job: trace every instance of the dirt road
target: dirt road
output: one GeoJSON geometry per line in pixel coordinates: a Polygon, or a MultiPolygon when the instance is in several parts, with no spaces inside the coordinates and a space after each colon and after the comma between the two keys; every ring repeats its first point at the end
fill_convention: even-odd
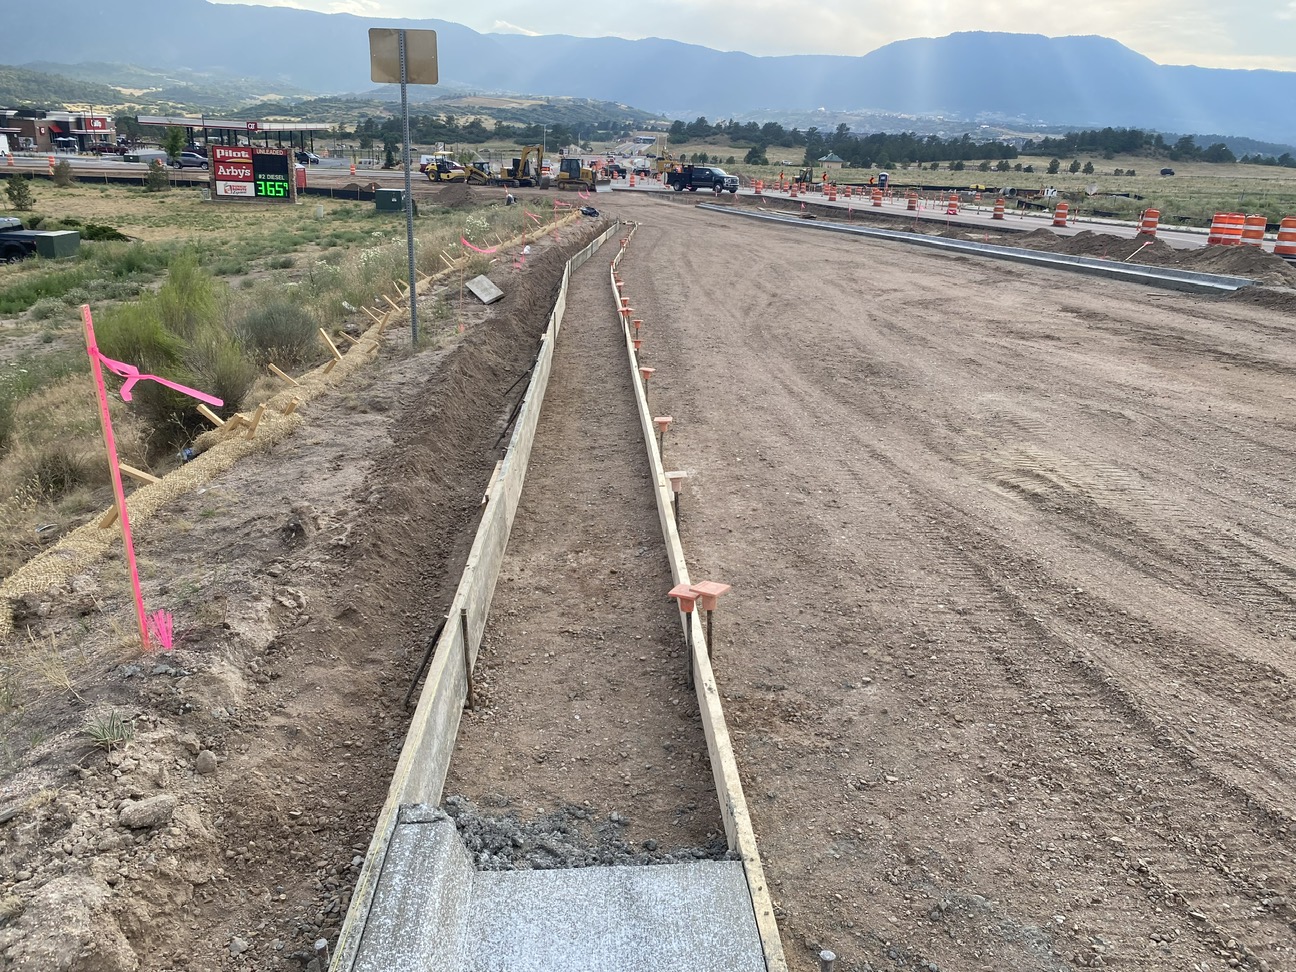
{"type": "Polygon", "coordinates": [[[622,272],[645,331],[656,399],[676,420],[668,447],[688,471],[682,532],[696,572],[733,583],[716,668],[793,968],[811,970],[819,947],[833,948],[846,968],[1055,969],[1105,966],[1154,969],[1293,968],[1296,963],[1293,718],[1296,567],[1292,485],[1296,464],[1296,327],[1289,316],[1239,301],[1207,299],[750,223],[645,200],[618,200],[614,213],[643,221],[622,272]]]}

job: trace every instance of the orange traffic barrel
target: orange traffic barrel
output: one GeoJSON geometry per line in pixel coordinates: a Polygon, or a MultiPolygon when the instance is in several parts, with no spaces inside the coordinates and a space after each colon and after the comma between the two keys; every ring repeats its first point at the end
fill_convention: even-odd
{"type": "Polygon", "coordinates": [[[1267,222],[1267,218],[1263,215],[1251,214],[1245,216],[1241,241],[1243,245],[1261,246],[1264,238],[1267,222]]]}
{"type": "Polygon", "coordinates": [[[758,195],[763,194],[763,180],[756,180],[754,184],[754,193],[758,195]]]}
{"type": "Polygon", "coordinates": [[[1153,209],[1148,209],[1143,213],[1138,232],[1138,235],[1144,235],[1155,237],[1157,233],[1159,220],[1159,210],[1153,209]]]}
{"type": "Polygon", "coordinates": [[[952,193],[949,195],[947,207],[946,215],[958,215],[959,209],[959,200],[957,194],[952,193]]]}
{"type": "Polygon", "coordinates": [[[907,194],[907,210],[912,211],[916,211],[918,207],[917,203],[918,203],[917,193],[911,190],[907,194]]]}
{"type": "Polygon", "coordinates": [[[837,197],[836,186],[833,184],[828,184],[826,188],[826,193],[828,201],[836,201],[837,197]]]}
{"type": "Polygon", "coordinates": [[[1222,245],[1240,245],[1245,224],[1245,215],[1236,213],[1229,213],[1220,215],[1222,238],[1222,245]]]}
{"type": "Polygon", "coordinates": [[[1003,220],[1005,217],[1004,213],[1005,209],[1005,204],[1004,199],[1001,197],[996,199],[992,219],[997,220],[1003,220]]]}
{"type": "Polygon", "coordinates": [[[1069,205],[1067,202],[1060,202],[1055,211],[1052,225],[1056,227],[1065,227],[1067,224],[1069,205]]]}
{"type": "Polygon", "coordinates": [[[1217,213],[1213,216],[1207,240],[1207,245],[1222,245],[1224,241],[1223,230],[1223,217],[1227,214],[1217,213]]]}
{"type": "Polygon", "coordinates": [[[1274,250],[1275,254],[1289,261],[1296,262],[1296,217],[1284,217],[1281,221],[1274,250]]]}
{"type": "Polygon", "coordinates": [[[881,188],[873,188],[871,196],[871,202],[874,207],[881,207],[883,204],[883,198],[881,188]]]}

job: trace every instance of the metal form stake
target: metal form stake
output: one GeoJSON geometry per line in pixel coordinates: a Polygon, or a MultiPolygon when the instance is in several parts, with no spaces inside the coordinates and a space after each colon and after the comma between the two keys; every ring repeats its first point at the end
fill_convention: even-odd
{"type": "Polygon", "coordinates": [[[698,598],[699,605],[706,613],[707,629],[706,633],[708,653],[708,659],[711,660],[714,649],[713,622],[713,613],[717,606],[719,597],[731,590],[731,585],[710,581],[702,581],[691,585],[691,589],[698,598]]]}
{"type": "Polygon", "coordinates": [[[416,348],[418,341],[417,299],[411,170],[410,133],[410,122],[407,92],[408,79],[406,49],[406,31],[402,29],[398,31],[399,45],[400,83],[403,126],[403,149],[405,208],[407,236],[407,250],[410,316],[412,343],[416,348]]]}
{"type": "Polygon", "coordinates": [[[475,692],[469,645],[469,636],[468,613],[467,608],[461,608],[460,616],[461,636],[463,648],[463,656],[466,681],[466,706],[471,711],[475,711],[475,692]]]}
{"type": "Polygon", "coordinates": [[[686,684],[689,689],[694,688],[692,625],[692,616],[697,598],[697,594],[693,591],[689,585],[681,583],[672,588],[668,593],[668,597],[676,599],[680,610],[684,616],[685,640],[688,669],[687,670],[686,684]]]}

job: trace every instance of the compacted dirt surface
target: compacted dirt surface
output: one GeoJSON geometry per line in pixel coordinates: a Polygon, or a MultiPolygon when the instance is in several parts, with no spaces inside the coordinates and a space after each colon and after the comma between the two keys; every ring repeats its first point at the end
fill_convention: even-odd
{"type": "MultiPolygon", "coordinates": [[[[681,530],[692,573],[733,584],[718,613],[714,665],[791,967],[810,972],[829,948],[843,970],[1296,970],[1295,556],[1296,320],[1285,266],[1256,264],[1268,287],[1221,300],[707,213],[677,200],[599,193],[603,213],[640,223],[620,268],[644,335],[654,411],[676,419],[666,438],[667,467],[687,470],[681,530]]],[[[507,298],[472,314],[444,348],[413,353],[394,331],[378,366],[304,409],[304,428],[137,528],[146,598],[177,613],[176,652],[143,658],[128,649],[131,614],[118,559],[20,605],[5,659],[22,658],[22,699],[10,699],[0,791],[0,966],[17,970],[322,969],[339,927],[408,723],[403,698],[461,572],[485,490],[568,256],[598,229],[591,219],[491,271],[507,298]],[[78,731],[114,710],[134,724],[136,736],[106,756],[78,731]]],[[[465,715],[446,788],[451,810],[484,834],[493,820],[596,839],[616,861],[718,854],[719,820],[692,694],[683,687],[678,629],[602,253],[576,273],[526,486],[479,660],[477,711],[465,715]]],[[[1067,244],[1126,255],[1107,240],[1067,244]]]]}
{"type": "Polygon", "coordinates": [[[676,418],[667,447],[688,472],[682,534],[696,574],[731,582],[716,669],[792,968],[811,970],[819,948],[832,948],[847,969],[1296,968],[1294,652],[1296,648],[1296,524],[1291,493],[1296,466],[1296,321],[1255,302],[1190,296],[669,207],[640,205],[628,214],[642,222],[621,271],[644,330],[656,401],[676,418]]]}

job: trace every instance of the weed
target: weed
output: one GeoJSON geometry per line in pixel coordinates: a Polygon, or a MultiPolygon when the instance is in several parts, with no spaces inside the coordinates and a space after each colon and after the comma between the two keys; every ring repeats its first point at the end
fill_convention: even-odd
{"type": "Polygon", "coordinates": [[[92,468],[83,455],[66,440],[52,440],[37,448],[30,454],[26,471],[26,477],[42,497],[54,499],[90,482],[93,475],[92,468]]]}
{"type": "Polygon", "coordinates": [[[82,730],[82,734],[88,737],[95,746],[110,753],[116,747],[132,740],[135,735],[133,723],[122,719],[118,711],[114,710],[106,717],[94,717],[82,730]]]}
{"type": "Polygon", "coordinates": [[[262,364],[273,361],[282,366],[302,364],[319,356],[318,324],[312,314],[299,303],[282,296],[259,302],[247,310],[234,326],[235,332],[262,364]]]}

